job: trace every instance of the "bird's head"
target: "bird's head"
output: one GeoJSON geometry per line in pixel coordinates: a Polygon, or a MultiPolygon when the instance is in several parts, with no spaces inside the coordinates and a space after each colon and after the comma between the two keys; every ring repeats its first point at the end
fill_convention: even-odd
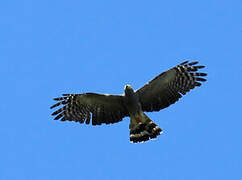
{"type": "Polygon", "coordinates": [[[127,84],[127,86],[126,84],[124,88],[125,94],[126,96],[130,96],[130,95],[134,94],[134,91],[132,87],[130,86],[132,85],[127,84]]]}

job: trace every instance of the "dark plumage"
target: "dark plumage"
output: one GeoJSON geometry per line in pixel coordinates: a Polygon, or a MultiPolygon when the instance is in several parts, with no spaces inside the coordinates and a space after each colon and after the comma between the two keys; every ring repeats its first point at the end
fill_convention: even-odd
{"type": "Polygon", "coordinates": [[[56,120],[67,121],[74,121],[89,124],[91,120],[93,125],[97,125],[115,123],[121,121],[125,116],[130,116],[130,141],[135,142],[143,142],[157,137],[162,131],[149,117],[145,115],[144,111],[149,112],[158,111],[169,106],[177,101],[189,91],[197,86],[201,86],[201,82],[207,81],[203,77],[208,74],[197,72],[200,69],[204,68],[206,66],[195,65],[199,62],[190,62],[186,61],[167,71],[162,73],[149,82],[144,86],[136,91],[135,92],[129,84],[125,86],[125,95],[109,95],[92,93],[76,94],[63,94],[63,97],[53,98],[59,103],[57,103],[50,107],[53,108],[63,104],[63,107],[52,113],[56,120]]]}

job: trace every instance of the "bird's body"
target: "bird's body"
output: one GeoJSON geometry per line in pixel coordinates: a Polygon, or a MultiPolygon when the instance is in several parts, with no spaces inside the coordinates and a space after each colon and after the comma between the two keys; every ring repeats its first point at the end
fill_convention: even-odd
{"type": "Polygon", "coordinates": [[[129,124],[130,132],[130,141],[135,142],[140,142],[144,141],[157,137],[162,131],[154,122],[149,119],[147,115],[142,111],[142,109],[139,98],[138,93],[134,92],[134,91],[130,85],[126,85],[124,89],[125,91],[124,98],[127,110],[128,110],[130,118],[130,126],[129,124]]]}
{"type": "Polygon", "coordinates": [[[133,88],[129,85],[125,85],[124,92],[124,97],[125,97],[124,99],[127,109],[128,110],[130,115],[133,114],[139,113],[141,110],[141,106],[139,102],[139,98],[137,94],[134,92],[133,88]]]}
{"type": "Polygon", "coordinates": [[[58,98],[54,98],[54,100],[61,101],[51,107],[52,108],[60,105],[64,105],[63,107],[51,114],[56,116],[55,120],[59,119],[62,121],[66,121],[66,120],[89,124],[92,119],[92,125],[100,125],[103,123],[109,124],[121,121],[124,117],[129,116],[130,118],[130,142],[143,142],[157,137],[162,131],[144,112],[158,111],[169,106],[177,101],[185,94],[196,86],[201,86],[200,81],[207,81],[200,76],[206,76],[206,73],[196,73],[198,69],[204,68],[204,66],[193,66],[199,62],[193,62],[189,63],[186,61],[167,71],[162,73],[144,86],[136,91],[129,85],[126,85],[124,91],[124,95],[112,95],[91,93],[77,94],[63,94],[63,97],[58,98]]]}

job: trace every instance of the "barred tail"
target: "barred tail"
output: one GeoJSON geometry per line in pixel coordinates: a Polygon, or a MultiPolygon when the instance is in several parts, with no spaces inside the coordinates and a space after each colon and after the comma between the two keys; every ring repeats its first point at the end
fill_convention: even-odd
{"type": "Polygon", "coordinates": [[[131,116],[130,123],[130,141],[134,143],[144,142],[150,140],[148,139],[153,139],[155,138],[162,133],[162,130],[146,115],[142,111],[142,114],[131,116]]]}

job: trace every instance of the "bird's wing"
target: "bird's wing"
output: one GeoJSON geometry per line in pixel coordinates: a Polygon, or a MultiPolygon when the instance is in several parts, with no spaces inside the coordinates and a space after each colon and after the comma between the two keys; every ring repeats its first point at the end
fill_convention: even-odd
{"type": "Polygon", "coordinates": [[[190,62],[186,61],[167,71],[162,73],[149,82],[144,86],[135,92],[139,95],[139,97],[143,111],[147,111],[149,112],[154,111],[158,111],[169,106],[177,101],[184,95],[192,89],[197,86],[201,86],[201,82],[206,81],[206,79],[200,77],[208,75],[205,73],[196,72],[200,69],[206,66],[195,65],[199,62],[190,62]]]}
{"type": "Polygon", "coordinates": [[[99,125],[103,123],[109,124],[118,122],[122,120],[122,118],[129,115],[124,105],[123,100],[124,96],[118,95],[108,95],[92,93],[87,93],[83,94],[63,94],[63,97],[53,99],[57,101],[61,101],[50,107],[52,108],[56,107],[60,105],[65,105],[51,114],[55,116],[55,120],[67,121],[66,120],[89,124],[92,119],[92,125],[99,125]]]}

